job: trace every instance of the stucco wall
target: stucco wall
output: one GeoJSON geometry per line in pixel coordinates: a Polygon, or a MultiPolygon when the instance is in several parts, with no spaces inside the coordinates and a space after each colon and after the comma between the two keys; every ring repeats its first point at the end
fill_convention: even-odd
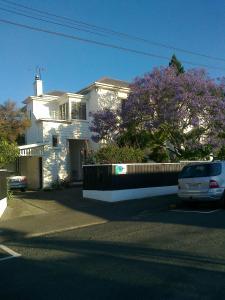
{"type": "Polygon", "coordinates": [[[54,121],[42,121],[43,125],[43,138],[44,142],[49,142],[50,146],[52,139],[52,135],[59,135],[59,144],[64,144],[65,140],[68,139],[89,139],[90,135],[89,129],[89,125],[88,121],[78,120],[70,122],[65,122],[65,123],[54,121]]]}
{"type": "Polygon", "coordinates": [[[47,148],[43,157],[43,186],[46,187],[50,185],[54,182],[60,179],[64,179],[70,176],[71,166],[70,168],[69,145],[68,139],[83,140],[89,140],[89,126],[88,121],[74,121],[70,123],[53,122],[43,121],[43,135],[44,141],[48,143],[48,148],[47,148]],[[58,135],[59,141],[58,147],[52,147],[52,135],[58,135]]]}
{"type": "Polygon", "coordinates": [[[50,147],[49,147],[42,159],[43,171],[43,188],[51,186],[52,183],[57,181],[61,179],[66,179],[69,175],[69,161],[68,150],[66,147],[62,147],[54,149],[50,147]]]}
{"type": "MultiPolygon", "coordinates": [[[[42,158],[43,172],[43,187],[47,187],[53,182],[59,179],[64,179],[70,175],[71,169],[71,165],[69,145],[69,140],[88,140],[89,142],[90,148],[95,150],[100,146],[91,140],[91,133],[89,128],[91,119],[89,115],[89,111],[93,112],[106,107],[115,108],[121,104],[121,99],[125,99],[127,97],[127,93],[119,90],[107,89],[98,87],[94,87],[84,95],[78,94],[67,93],[60,97],[47,95],[44,95],[40,97],[30,97],[30,101],[27,105],[28,114],[31,118],[31,127],[27,130],[26,139],[26,144],[31,144],[41,142],[47,143],[44,154],[42,158]],[[74,120],[71,122],[55,120],[52,119],[55,111],[55,117],[59,117],[59,105],[68,101],[70,108],[73,101],[77,102],[82,101],[86,101],[87,115],[87,120],[74,120]],[[59,143],[57,147],[52,147],[52,136],[57,134],[59,143]],[[42,119],[50,119],[47,121],[42,119]]],[[[74,145],[72,151],[78,160],[80,151],[80,147],[77,143],[77,149],[74,145]]],[[[73,162],[75,166],[78,161],[77,162],[73,162]]],[[[35,162],[31,162],[33,165],[35,162]]]]}
{"type": "Polygon", "coordinates": [[[44,141],[43,140],[43,130],[42,125],[39,121],[38,123],[33,111],[34,109],[34,107],[33,102],[30,102],[27,106],[27,110],[28,118],[29,118],[31,122],[31,126],[26,130],[26,144],[31,144],[44,141]]]}
{"type": "MultiPolygon", "coordinates": [[[[87,99],[89,112],[95,112],[102,109],[108,108],[112,109],[116,109],[120,107],[122,98],[123,99],[127,99],[128,93],[126,92],[120,91],[119,89],[115,90],[109,90],[105,88],[94,88],[86,95],[87,99]]],[[[91,136],[92,134],[90,133],[90,148],[96,151],[102,145],[99,143],[95,143],[95,142],[91,140],[91,136]]],[[[89,117],[89,123],[91,123],[91,117],[89,117]]]]}
{"type": "Polygon", "coordinates": [[[113,109],[117,109],[121,104],[121,99],[126,99],[127,97],[127,93],[117,90],[113,91],[114,90],[109,90],[101,88],[100,90],[100,87],[97,91],[98,96],[97,109],[109,108],[113,109]]]}

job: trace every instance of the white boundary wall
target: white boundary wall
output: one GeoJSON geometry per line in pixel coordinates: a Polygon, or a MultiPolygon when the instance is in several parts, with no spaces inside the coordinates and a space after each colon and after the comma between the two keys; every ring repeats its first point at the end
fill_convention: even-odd
{"type": "Polygon", "coordinates": [[[173,194],[177,193],[178,189],[177,185],[173,186],[155,187],[131,189],[103,191],[101,190],[83,190],[83,197],[86,198],[94,199],[107,202],[115,202],[127,200],[131,200],[144,198],[156,196],[173,194]]]}
{"type": "Polygon", "coordinates": [[[0,200],[0,217],[1,217],[7,207],[7,198],[6,197],[0,200]]]}

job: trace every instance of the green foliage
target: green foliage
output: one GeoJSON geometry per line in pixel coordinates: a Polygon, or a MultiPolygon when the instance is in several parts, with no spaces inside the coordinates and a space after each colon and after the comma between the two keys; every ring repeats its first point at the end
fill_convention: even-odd
{"type": "Polygon", "coordinates": [[[136,126],[129,126],[126,131],[122,132],[118,137],[116,141],[118,145],[118,146],[123,147],[127,146],[136,148],[145,149],[148,144],[150,141],[151,137],[149,132],[145,130],[138,130],[134,127],[136,126]]]}
{"type": "Polygon", "coordinates": [[[5,140],[1,140],[3,141],[0,141],[0,168],[4,167],[8,164],[14,162],[19,155],[19,150],[16,144],[14,143],[9,143],[9,142],[5,140]]]}
{"type": "Polygon", "coordinates": [[[53,189],[60,190],[65,188],[69,186],[70,181],[69,178],[64,179],[60,179],[58,176],[56,180],[52,182],[51,187],[44,190],[49,190],[53,189]]]}
{"type": "Polygon", "coordinates": [[[147,146],[147,155],[149,159],[154,161],[157,162],[168,162],[171,160],[169,154],[168,148],[167,145],[168,133],[162,125],[158,130],[156,130],[153,132],[149,133],[149,143],[145,146],[147,146]]]}
{"type": "Polygon", "coordinates": [[[108,146],[101,148],[96,152],[95,157],[97,163],[105,164],[118,163],[134,163],[143,162],[145,157],[145,154],[143,150],[130,147],[126,146],[122,147],[118,147],[117,145],[108,145],[108,146]]]}
{"type": "Polygon", "coordinates": [[[22,110],[17,108],[15,102],[9,100],[5,102],[6,103],[0,105],[0,140],[6,140],[11,142],[15,142],[16,140],[22,136],[26,128],[30,126],[30,122],[23,111],[22,110]]]}
{"type": "Polygon", "coordinates": [[[9,202],[13,200],[14,198],[13,192],[10,190],[9,184],[9,180],[7,177],[6,181],[7,179],[7,201],[9,202]]]}
{"type": "Polygon", "coordinates": [[[130,86],[130,92],[128,97],[121,107],[115,112],[109,110],[101,111],[93,116],[93,125],[90,129],[94,132],[97,137],[94,141],[110,141],[120,147],[129,147],[138,148],[145,151],[147,158],[159,162],[175,162],[180,160],[207,159],[211,153],[216,157],[225,157],[225,150],[220,148],[224,146],[225,134],[225,108],[224,104],[225,86],[223,79],[214,80],[210,78],[204,70],[193,69],[184,71],[183,67],[174,54],[168,68],[157,68],[141,77],[137,77],[130,86]],[[120,118],[115,118],[117,113],[120,118]]]}
{"type": "Polygon", "coordinates": [[[11,190],[7,189],[7,201],[9,202],[13,200],[14,198],[13,192],[11,190]]]}
{"type": "Polygon", "coordinates": [[[180,74],[184,73],[184,68],[181,63],[177,58],[175,54],[174,53],[169,64],[170,67],[174,67],[177,71],[178,74],[180,74]]]}
{"type": "Polygon", "coordinates": [[[225,160],[225,146],[224,146],[220,148],[218,152],[217,154],[216,152],[216,157],[214,158],[221,160],[225,160]]]}
{"type": "Polygon", "coordinates": [[[182,132],[179,128],[175,128],[167,123],[163,123],[165,124],[160,125],[158,129],[151,133],[151,137],[149,145],[149,158],[157,162],[176,162],[180,160],[194,160],[210,158],[209,157],[212,150],[210,146],[205,144],[200,143],[201,136],[204,134],[205,130],[204,128],[200,127],[193,128],[186,133],[182,132]]]}
{"type": "Polygon", "coordinates": [[[86,153],[86,157],[84,159],[84,164],[88,165],[91,164],[95,164],[96,162],[95,152],[92,150],[88,150],[86,153]]]}

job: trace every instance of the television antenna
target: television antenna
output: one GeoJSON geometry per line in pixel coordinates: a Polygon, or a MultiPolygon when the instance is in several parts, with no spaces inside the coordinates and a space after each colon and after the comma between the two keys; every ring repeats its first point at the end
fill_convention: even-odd
{"type": "Polygon", "coordinates": [[[40,80],[42,76],[41,76],[43,71],[45,71],[45,69],[44,68],[37,65],[35,71],[36,69],[36,76],[40,77],[39,78],[40,80]]]}

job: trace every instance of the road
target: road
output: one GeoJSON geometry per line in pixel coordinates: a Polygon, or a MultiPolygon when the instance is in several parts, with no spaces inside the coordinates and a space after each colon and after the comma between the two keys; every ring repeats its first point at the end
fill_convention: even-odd
{"type": "Polygon", "coordinates": [[[9,242],[5,245],[22,256],[0,262],[0,299],[132,299],[225,299],[225,211],[215,209],[187,211],[182,209],[177,211],[142,211],[125,221],[109,221],[108,223],[75,230],[68,231],[37,238],[23,239],[9,242]]]}

